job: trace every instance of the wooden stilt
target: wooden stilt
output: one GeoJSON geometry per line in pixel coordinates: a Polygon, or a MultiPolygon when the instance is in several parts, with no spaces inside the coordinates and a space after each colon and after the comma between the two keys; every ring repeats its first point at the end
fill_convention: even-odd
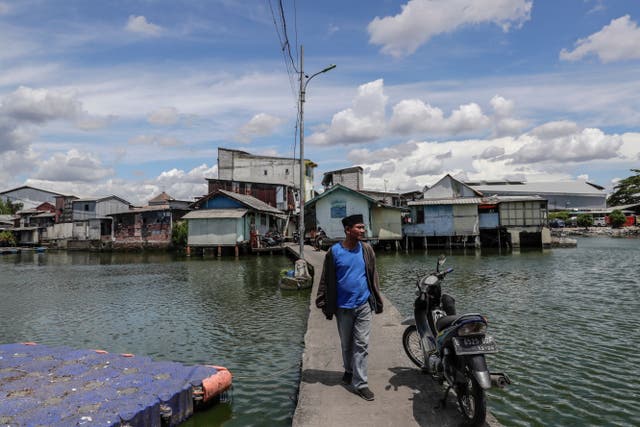
{"type": "Polygon", "coordinates": [[[186,250],[186,256],[189,257],[191,256],[191,247],[187,245],[186,250]]]}
{"type": "Polygon", "coordinates": [[[222,256],[222,248],[223,247],[219,246],[217,248],[217,256],[220,257],[222,256]]]}
{"type": "Polygon", "coordinates": [[[239,247],[236,243],[234,251],[235,252],[235,256],[236,258],[239,257],[239,247]]]}

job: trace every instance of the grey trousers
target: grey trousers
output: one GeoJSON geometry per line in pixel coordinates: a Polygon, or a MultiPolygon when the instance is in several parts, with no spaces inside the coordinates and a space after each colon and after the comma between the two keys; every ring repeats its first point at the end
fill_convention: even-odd
{"type": "Polygon", "coordinates": [[[336,315],[337,325],[341,343],[344,371],[353,374],[352,385],[355,389],[363,388],[368,386],[367,368],[368,346],[371,329],[372,311],[368,302],[366,302],[359,307],[351,309],[338,308],[336,315]]]}

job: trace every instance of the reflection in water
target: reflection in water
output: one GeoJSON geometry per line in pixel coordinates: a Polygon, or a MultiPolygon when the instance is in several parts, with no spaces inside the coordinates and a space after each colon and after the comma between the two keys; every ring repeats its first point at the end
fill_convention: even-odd
{"type": "MultiPolygon", "coordinates": [[[[214,426],[291,425],[310,296],[309,291],[279,291],[277,284],[279,270],[291,267],[291,261],[282,256],[192,259],[175,259],[165,254],[108,254],[52,252],[44,254],[30,253],[0,256],[0,342],[37,341],[46,344],[134,353],[186,363],[212,363],[228,367],[234,375],[233,402],[195,416],[186,426],[214,426]]],[[[640,257],[640,240],[597,238],[579,240],[577,249],[504,253],[466,251],[449,253],[446,266],[456,269],[444,282],[444,288],[456,298],[459,311],[476,311],[487,315],[501,352],[487,357],[491,368],[508,372],[514,383],[509,389],[490,392],[490,409],[504,426],[545,425],[640,425],[640,414],[637,410],[639,356],[635,349],[640,338],[636,314],[640,312],[640,286],[637,262],[640,257]]],[[[404,315],[411,316],[415,278],[434,269],[438,253],[417,251],[410,253],[378,253],[382,290],[404,315]]]]}
{"type": "Polygon", "coordinates": [[[279,270],[291,267],[291,261],[283,256],[268,256],[235,258],[175,259],[165,254],[106,254],[75,252],[52,252],[44,254],[26,253],[0,257],[0,342],[34,341],[52,345],[66,345],[77,348],[101,348],[113,352],[125,352],[150,356],[158,360],[170,360],[191,364],[215,364],[225,366],[234,374],[233,402],[198,415],[190,425],[262,425],[266,419],[273,425],[290,425],[299,378],[299,367],[308,312],[309,292],[281,292],[277,286],[279,270]]]}
{"type": "MultiPolygon", "coordinates": [[[[640,331],[637,327],[637,314],[640,310],[640,285],[637,262],[640,257],[640,240],[592,238],[579,240],[577,248],[542,251],[525,251],[501,256],[471,253],[462,256],[459,252],[448,255],[446,266],[456,269],[444,282],[443,289],[456,297],[459,312],[468,311],[479,312],[488,316],[490,332],[496,337],[501,352],[487,357],[491,369],[507,371],[514,383],[505,390],[491,390],[489,402],[490,409],[503,425],[640,425],[640,414],[637,410],[639,390],[636,372],[640,363],[636,347],[640,339],[640,331]]],[[[416,253],[409,255],[380,255],[379,260],[384,292],[405,316],[411,316],[415,289],[414,280],[417,274],[434,270],[438,252],[416,253]]]]}

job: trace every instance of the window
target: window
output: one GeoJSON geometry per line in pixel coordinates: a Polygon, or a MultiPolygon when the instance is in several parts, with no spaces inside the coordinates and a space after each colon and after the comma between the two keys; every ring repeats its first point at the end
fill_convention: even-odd
{"type": "Polygon", "coordinates": [[[290,173],[288,168],[286,168],[285,171],[285,175],[289,175],[289,173],[290,173]]]}
{"type": "Polygon", "coordinates": [[[267,176],[268,174],[267,170],[264,170],[264,176],[267,176]]]}
{"type": "Polygon", "coordinates": [[[424,207],[420,206],[421,207],[418,207],[416,214],[416,223],[419,224],[423,224],[425,221],[425,216],[424,207]]]}
{"type": "Polygon", "coordinates": [[[339,200],[337,201],[333,201],[331,204],[331,208],[330,212],[331,214],[331,218],[336,218],[340,219],[346,217],[346,202],[344,201],[339,200]]]}
{"type": "Polygon", "coordinates": [[[89,211],[89,204],[84,204],[84,211],[89,211]]]}

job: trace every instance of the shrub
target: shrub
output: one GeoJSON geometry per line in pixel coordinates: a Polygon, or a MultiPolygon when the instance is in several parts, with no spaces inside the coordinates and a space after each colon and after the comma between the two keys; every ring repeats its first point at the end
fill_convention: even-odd
{"type": "Polygon", "coordinates": [[[188,237],[188,223],[185,221],[179,221],[174,223],[172,231],[171,241],[173,247],[179,249],[187,247],[188,237]]]}
{"type": "Polygon", "coordinates": [[[577,216],[576,221],[578,226],[581,227],[589,227],[593,225],[593,216],[588,214],[581,214],[577,216]]]}

